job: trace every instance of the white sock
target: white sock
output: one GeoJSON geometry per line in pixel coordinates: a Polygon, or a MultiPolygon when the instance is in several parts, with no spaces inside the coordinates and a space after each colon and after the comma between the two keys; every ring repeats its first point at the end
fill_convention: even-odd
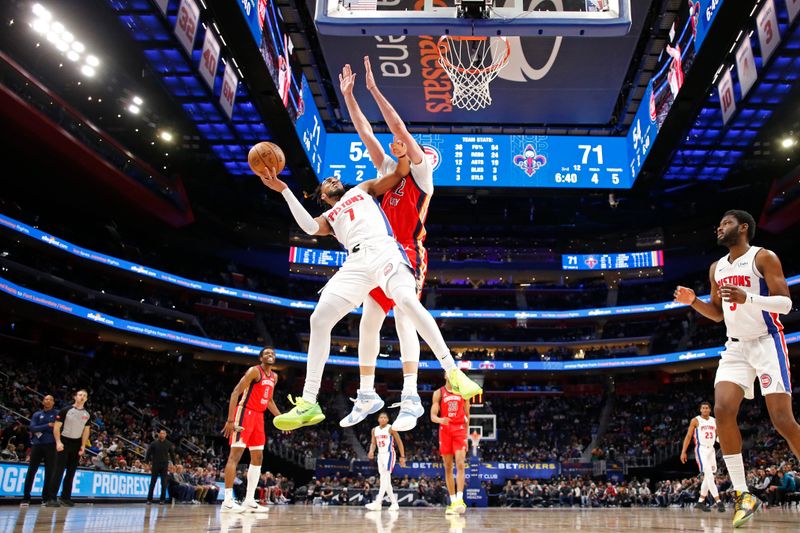
{"type": "Polygon", "coordinates": [[[733,485],[734,490],[742,492],[748,492],[742,455],[742,453],[731,455],[723,455],[724,460],[733,485]]]}
{"type": "Polygon", "coordinates": [[[225,488],[224,491],[224,501],[229,502],[233,502],[233,489],[231,488],[225,488]]]}
{"type": "Polygon", "coordinates": [[[403,382],[402,395],[417,395],[417,381],[418,373],[411,373],[409,374],[403,374],[404,381],[403,382]]]}
{"type": "Polygon", "coordinates": [[[306,378],[302,396],[304,400],[312,404],[317,402],[317,395],[320,388],[325,365],[329,356],[331,339],[331,332],[333,328],[353,307],[348,301],[341,297],[323,292],[321,297],[310,319],[310,331],[306,378]]]}
{"type": "Polygon", "coordinates": [[[375,377],[374,373],[370,375],[360,374],[360,384],[359,391],[374,391],[374,381],[375,377]]]}
{"type": "Polygon", "coordinates": [[[451,503],[455,502],[456,500],[456,494],[449,494],[450,499],[451,503]]]}
{"type": "Polygon", "coordinates": [[[260,478],[261,472],[261,465],[254,465],[250,464],[248,468],[247,477],[247,481],[246,494],[245,501],[250,501],[254,500],[255,492],[260,478]]]}
{"type": "Polygon", "coordinates": [[[456,495],[456,499],[460,501],[461,500],[463,499],[463,492],[457,492],[456,495]]]}

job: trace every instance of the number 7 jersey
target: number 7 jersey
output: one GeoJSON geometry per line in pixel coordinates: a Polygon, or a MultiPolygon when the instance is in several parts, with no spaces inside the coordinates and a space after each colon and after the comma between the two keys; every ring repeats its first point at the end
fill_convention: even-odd
{"type": "Polygon", "coordinates": [[[384,213],[376,199],[359,187],[354,187],[345,193],[341,199],[330,209],[322,214],[329,223],[337,240],[350,252],[355,245],[372,239],[393,237],[393,233],[384,213]]]}

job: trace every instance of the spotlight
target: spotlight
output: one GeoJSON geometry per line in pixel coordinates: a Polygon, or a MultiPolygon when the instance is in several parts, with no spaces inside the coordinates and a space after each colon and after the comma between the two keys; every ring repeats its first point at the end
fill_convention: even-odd
{"type": "Polygon", "coordinates": [[[87,64],[93,67],[95,67],[99,66],[99,59],[92,55],[88,55],[86,59],[87,64]]]}
{"type": "Polygon", "coordinates": [[[74,41],[72,44],[72,48],[75,52],[79,53],[83,53],[85,51],[85,47],[82,43],[78,41],[74,41]]]}
{"type": "Polygon", "coordinates": [[[69,50],[66,55],[69,60],[73,62],[77,62],[80,58],[80,54],[72,50],[69,50]]]}
{"type": "Polygon", "coordinates": [[[65,31],[61,36],[62,40],[67,43],[71,43],[74,39],[74,35],[71,33],[67,31],[65,31]]]}
{"type": "Polygon", "coordinates": [[[171,132],[164,130],[165,131],[161,131],[160,136],[161,139],[167,142],[169,142],[173,140],[173,135],[171,132]]]}
{"type": "Polygon", "coordinates": [[[58,34],[53,31],[49,31],[46,36],[46,39],[50,42],[55,44],[56,43],[60,41],[60,38],[58,34]]]}
{"type": "Polygon", "coordinates": [[[140,106],[143,104],[143,100],[139,97],[138,96],[134,96],[132,99],[133,104],[140,106]]]}
{"type": "Polygon", "coordinates": [[[797,144],[797,140],[795,138],[791,137],[785,137],[781,142],[781,146],[784,148],[790,148],[797,144]]]}
{"type": "Polygon", "coordinates": [[[65,28],[62,23],[55,21],[52,25],[52,30],[57,33],[59,34],[65,31],[65,28]]]}
{"type": "Polygon", "coordinates": [[[93,77],[96,73],[95,69],[88,65],[84,65],[81,69],[82,74],[88,77],[93,77]]]}
{"type": "Polygon", "coordinates": [[[34,14],[38,17],[44,20],[50,20],[52,17],[51,13],[45,8],[41,5],[37,3],[32,8],[34,14]]]}
{"type": "Polygon", "coordinates": [[[132,103],[127,108],[130,113],[135,114],[139,114],[140,110],[140,107],[132,103]]]}
{"type": "Polygon", "coordinates": [[[57,49],[62,52],[67,52],[65,51],[69,50],[69,45],[65,42],[62,40],[60,40],[55,43],[57,49]]]}
{"type": "Polygon", "coordinates": [[[38,19],[33,22],[32,27],[35,32],[42,34],[47,33],[50,28],[50,26],[48,22],[42,19],[38,19]]]}

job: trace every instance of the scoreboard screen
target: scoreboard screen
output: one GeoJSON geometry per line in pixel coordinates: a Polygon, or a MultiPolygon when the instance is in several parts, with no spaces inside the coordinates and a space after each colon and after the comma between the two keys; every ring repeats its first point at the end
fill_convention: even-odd
{"type": "MultiPolygon", "coordinates": [[[[625,137],[610,137],[428,134],[415,134],[415,138],[426,153],[434,172],[434,183],[439,186],[492,187],[593,188],[631,188],[634,177],[627,172],[629,153],[625,137]]],[[[367,150],[356,133],[327,134],[325,156],[325,177],[336,176],[350,186],[376,177],[376,171],[367,150]]],[[[378,139],[387,151],[392,138],[391,134],[377,134],[378,139]]]]}
{"type": "Polygon", "coordinates": [[[623,253],[605,254],[566,254],[562,255],[562,270],[616,270],[642,268],[652,268],[664,266],[663,250],[656,251],[623,253]]]}
{"type": "Polygon", "coordinates": [[[289,262],[296,264],[313,265],[333,267],[341,267],[345,260],[348,254],[344,251],[306,248],[302,247],[290,247],[289,262]]]}

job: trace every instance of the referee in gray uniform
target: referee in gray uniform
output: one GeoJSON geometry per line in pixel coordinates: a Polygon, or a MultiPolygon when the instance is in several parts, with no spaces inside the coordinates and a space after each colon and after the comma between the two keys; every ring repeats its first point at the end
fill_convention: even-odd
{"type": "Polygon", "coordinates": [[[71,497],[73,481],[80,459],[84,452],[84,443],[88,440],[90,429],[89,424],[93,416],[83,407],[88,399],[88,392],[84,389],[76,391],[74,404],[61,410],[57,416],[53,431],[55,439],[57,452],[57,464],[55,474],[53,478],[53,486],[50,492],[54,498],[47,503],[47,507],[58,507],[62,505],[70,507],[74,506],[71,497]],[[61,480],[63,475],[63,485],[60,499],[55,500],[61,480]]]}

